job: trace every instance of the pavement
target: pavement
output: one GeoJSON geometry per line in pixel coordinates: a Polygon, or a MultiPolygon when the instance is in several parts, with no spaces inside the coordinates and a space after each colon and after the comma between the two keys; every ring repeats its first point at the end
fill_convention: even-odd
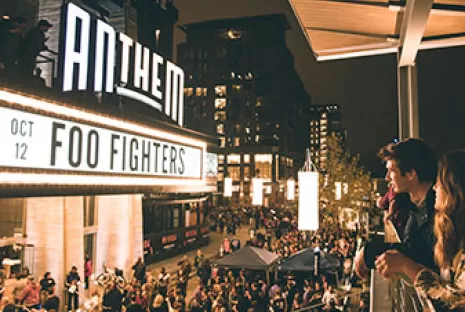
{"type": "MultiPolygon", "coordinates": [[[[185,254],[181,254],[177,256],[156,262],[147,266],[147,271],[152,273],[152,276],[157,277],[161,268],[165,267],[166,271],[171,273],[171,280],[176,277],[173,273],[178,269],[178,263],[185,254]]],[[[233,235],[229,235],[224,233],[210,232],[210,240],[209,244],[203,247],[199,248],[202,252],[205,258],[206,259],[214,257],[218,255],[219,249],[221,244],[224,240],[225,236],[232,240],[233,235]]],[[[236,236],[241,242],[241,246],[244,246],[249,238],[249,231],[252,226],[248,225],[242,225],[236,232],[236,236]]],[[[198,277],[195,275],[191,277],[188,283],[186,300],[190,300],[200,282],[198,277]]],[[[185,253],[192,264],[197,251],[196,249],[185,253]]]]}

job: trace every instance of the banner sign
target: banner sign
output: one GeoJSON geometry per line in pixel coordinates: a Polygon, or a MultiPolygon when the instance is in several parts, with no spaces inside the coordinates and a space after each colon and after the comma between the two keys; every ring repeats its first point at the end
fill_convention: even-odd
{"type": "Polygon", "coordinates": [[[62,26],[60,64],[63,91],[87,91],[113,93],[142,102],[164,113],[182,126],[184,114],[184,73],[181,68],[122,33],[117,33],[113,27],[101,20],[94,18],[86,11],[70,1],[69,3],[65,4],[62,16],[62,26]]]}
{"type": "Polygon", "coordinates": [[[47,169],[74,172],[113,173],[124,175],[202,179],[203,175],[203,150],[199,147],[171,142],[166,139],[166,134],[161,131],[155,131],[156,136],[141,135],[99,127],[21,111],[0,106],[0,142],[2,149],[0,156],[0,167],[47,169]]]}

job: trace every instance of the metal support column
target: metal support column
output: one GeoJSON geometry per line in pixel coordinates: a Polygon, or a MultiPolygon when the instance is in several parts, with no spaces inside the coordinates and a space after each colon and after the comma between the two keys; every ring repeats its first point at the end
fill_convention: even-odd
{"type": "MultiPolygon", "coordinates": [[[[406,66],[398,66],[397,69],[398,97],[398,114],[399,136],[399,141],[408,138],[419,138],[420,135],[419,130],[418,96],[417,77],[417,70],[415,65],[410,65],[406,66]]],[[[401,54],[399,50],[398,55],[398,61],[401,54]]]]}

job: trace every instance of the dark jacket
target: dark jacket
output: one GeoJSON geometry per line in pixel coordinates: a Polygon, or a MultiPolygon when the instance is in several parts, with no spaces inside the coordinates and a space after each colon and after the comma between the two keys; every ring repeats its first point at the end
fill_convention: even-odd
{"type": "Polygon", "coordinates": [[[374,268],[374,259],[388,249],[394,249],[398,250],[416,262],[429,268],[435,270],[437,269],[434,259],[433,251],[436,240],[433,230],[435,210],[434,206],[435,200],[435,191],[431,188],[428,192],[424,201],[420,207],[415,206],[410,212],[406,225],[404,237],[401,243],[392,244],[373,242],[368,242],[365,247],[365,262],[368,268],[374,268]]]}

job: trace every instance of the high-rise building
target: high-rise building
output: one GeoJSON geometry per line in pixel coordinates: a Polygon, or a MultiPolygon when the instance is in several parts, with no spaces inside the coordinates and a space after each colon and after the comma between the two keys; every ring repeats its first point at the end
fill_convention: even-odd
{"type": "Polygon", "coordinates": [[[178,46],[178,63],[186,72],[185,96],[186,118],[186,126],[218,137],[221,153],[219,157],[219,182],[227,175],[234,180],[232,202],[236,204],[246,204],[250,202],[250,182],[253,177],[259,175],[267,181],[265,203],[284,203],[284,183],[288,178],[293,177],[302,162],[305,149],[308,145],[308,116],[311,100],[294,68],[294,58],[286,45],[285,36],[289,26],[283,14],[261,16],[210,21],[186,25],[182,27],[187,36],[186,41],[178,46]]]}
{"type": "Polygon", "coordinates": [[[334,134],[343,139],[345,138],[345,132],[341,124],[341,114],[339,104],[327,104],[323,105],[312,105],[310,108],[310,155],[314,163],[322,170],[326,170],[327,159],[329,152],[327,141],[330,136],[334,134]]]}

